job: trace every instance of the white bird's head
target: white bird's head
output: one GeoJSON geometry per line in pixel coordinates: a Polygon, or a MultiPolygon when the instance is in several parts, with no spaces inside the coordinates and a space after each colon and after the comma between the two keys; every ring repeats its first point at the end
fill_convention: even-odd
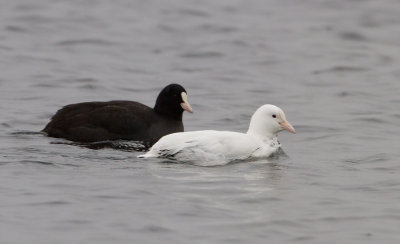
{"type": "Polygon", "coordinates": [[[296,132],[292,125],[288,122],[284,113],[279,107],[270,104],[266,104],[257,109],[253,115],[250,122],[249,129],[247,133],[248,134],[254,135],[259,137],[266,138],[266,137],[271,139],[277,136],[277,133],[283,130],[286,130],[292,133],[296,133],[296,132]]]}

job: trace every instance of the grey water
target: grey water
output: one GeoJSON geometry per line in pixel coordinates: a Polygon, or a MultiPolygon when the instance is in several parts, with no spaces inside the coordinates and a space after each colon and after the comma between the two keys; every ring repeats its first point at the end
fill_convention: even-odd
{"type": "Polygon", "coordinates": [[[25,0],[11,1],[1,0],[0,8],[0,243],[239,243],[400,243],[400,227],[400,0],[279,1],[275,0],[240,1],[236,0],[173,0],[169,1],[119,0],[25,0]],[[271,103],[281,107],[298,134],[280,133],[279,138],[286,156],[210,167],[157,160],[142,160],[137,158],[138,152],[108,148],[95,150],[38,134],[58,108],[67,104],[87,101],[134,100],[152,106],[159,91],[168,83],[179,83],[187,89],[194,114],[184,113],[185,130],[209,129],[246,131],[251,114],[262,104],[271,103]]]}

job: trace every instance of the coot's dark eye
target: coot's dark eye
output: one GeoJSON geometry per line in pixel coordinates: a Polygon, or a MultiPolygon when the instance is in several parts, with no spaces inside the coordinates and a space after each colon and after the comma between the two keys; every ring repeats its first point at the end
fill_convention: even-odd
{"type": "Polygon", "coordinates": [[[274,114],[271,116],[274,118],[276,118],[276,115],[274,114]]]}

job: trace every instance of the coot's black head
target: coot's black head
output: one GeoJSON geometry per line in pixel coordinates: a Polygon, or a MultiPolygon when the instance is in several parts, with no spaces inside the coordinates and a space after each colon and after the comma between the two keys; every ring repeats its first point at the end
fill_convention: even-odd
{"type": "Polygon", "coordinates": [[[182,114],[184,110],[189,111],[187,112],[194,113],[187,99],[187,93],[185,89],[181,85],[175,84],[170,84],[163,89],[158,96],[156,102],[154,109],[156,112],[165,116],[180,120],[182,119],[182,114]]]}

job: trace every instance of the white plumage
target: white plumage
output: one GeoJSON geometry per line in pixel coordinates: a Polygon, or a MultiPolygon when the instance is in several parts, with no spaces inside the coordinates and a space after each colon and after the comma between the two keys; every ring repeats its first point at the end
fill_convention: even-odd
{"type": "Polygon", "coordinates": [[[294,128],[287,121],[285,116],[282,110],[276,106],[267,104],[260,107],[253,115],[247,133],[241,133],[237,132],[208,130],[200,131],[174,133],[163,137],[145,154],[138,156],[142,158],[167,158],[187,162],[198,162],[204,165],[224,164],[236,160],[241,160],[251,158],[267,157],[279,149],[280,145],[277,139],[277,133],[285,129],[295,134],[294,128]]]}

